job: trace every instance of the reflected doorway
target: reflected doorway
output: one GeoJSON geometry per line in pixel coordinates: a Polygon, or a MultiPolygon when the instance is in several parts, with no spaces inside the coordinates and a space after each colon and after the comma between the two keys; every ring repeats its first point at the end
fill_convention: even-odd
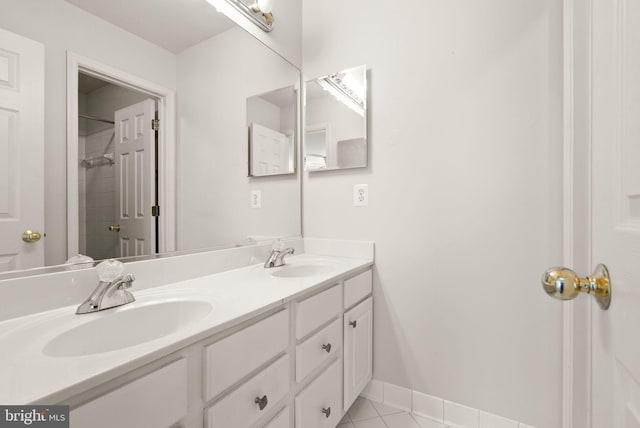
{"type": "Polygon", "coordinates": [[[78,78],[78,251],[96,260],[153,254],[158,252],[158,137],[157,114],[158,99],[141,92],[80,72],[78,78]]]}

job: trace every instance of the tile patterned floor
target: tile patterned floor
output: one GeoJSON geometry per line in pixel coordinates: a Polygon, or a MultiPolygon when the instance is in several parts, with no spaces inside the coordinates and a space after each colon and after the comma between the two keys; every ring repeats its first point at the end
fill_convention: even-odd
{"type": "Polygon", "coordinates": [[[447,428],[447,426],[419,416],[411,414],[402,410],[378,403],[373,402],[367,399],[360,397],[354,403],[340,422],[337,428],[447,428]]]}

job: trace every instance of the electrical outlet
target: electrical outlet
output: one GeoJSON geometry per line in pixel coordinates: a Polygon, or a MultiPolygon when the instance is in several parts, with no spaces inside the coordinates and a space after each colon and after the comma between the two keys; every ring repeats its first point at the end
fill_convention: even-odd
{"type": "Polygon", "coordinates": [[[261,208],[261,191],[259,190],[252,190],[250,196],[251,194],[251,198],[250,202],[251,208],[257,209],[261,208]]]}
{"type": "Polygon", "coordinates": [[[354,184],[353,201],[353,206],[368,206],[368,184],[354,184]]]}

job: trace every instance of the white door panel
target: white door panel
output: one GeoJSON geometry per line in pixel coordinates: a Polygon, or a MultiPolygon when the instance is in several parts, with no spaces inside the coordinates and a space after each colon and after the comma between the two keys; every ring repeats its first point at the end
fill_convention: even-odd
{"type": "Polygon", "coordinates": [[[26,243],[22,241],[22,235],[25,230],[34,230],[44,234],[44,154],[44,48],[42,44],[12,33],[0,29],[0,271],[37,267],[44,265],[44,242],[26,243]]]}
{"type": "Polygon", "coordinates": [[[594,301],[592,308],[592,419],[594,428],[640,428],[640,343],[638,329],[640,325],[640,25],[640,3],[634,0],[594,0],[592,15],[593,44],[592,49],[592,103],[592,219],[593,223],[592,262],[606,264],[611,275],[612,291],[611,307],[606,311],[600,310],[594,301]]]}
{"type": "Polygon", "coordinates": [[[289,160],[291,156],[291,144],[290,139],[286,135],[263,126],[256,123],[251,123],[251,175],[257,176],[279,174],[292,172],[289,166],[289,160]]]}
{"type": "Polygon", "coordinates": [[[115,161],[116,169],[115,178],[116,218],[120,227],[116,253],[117,257],[125,257],[152,254],[155,250],[155,220],[151,213],[155,200],[155,132],[152,128],[152,121],[155,116],[155,102],[149,99],[139,103],[122,109],[115,112],[115,161]]]}

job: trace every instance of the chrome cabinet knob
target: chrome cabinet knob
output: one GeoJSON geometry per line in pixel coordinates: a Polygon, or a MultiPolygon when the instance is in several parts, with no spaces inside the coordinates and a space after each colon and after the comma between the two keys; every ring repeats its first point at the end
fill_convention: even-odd
{"type": "Polygon", "coordinates": [[[324,350],[328,353],[332,352],[331,351],[332,346],[329,342],[328,344],[324,344],[322,345],[322,349],[324,350]]]}
{"type": "Polygon", "coordinates": [[[326,418],[329,418],[331,414],[331,407],[327,407],[329,408],[323,408],[321,412],[325,415],[326,418]]]}
{"type": "Polygon", "coordinates": [[[605,265],[599,263],[590,277],[580,278],[573,270],[563,267],[557,267],[546,270],[542,277],[542,284],[543,288],[547,294],[560,300],[570,300],[575,298],[581,293],[593,294],[597,302],[601,309],[605,310],[609,308],[611,300],[611,285],[609,273],[605,265]]]}
{"type": "Polygon", "coordinates": [[[351,326],[354,328],[358,327],[357,326],[357,321],[353,320],[355,321],[350,321],[349,324],[351,326]]]}
{"type": "Polygon", "coordinates": [[[265,395],[261,397],[256,397],[254,401],[256,405],[257,403],[261,411],[266,407],[268,403],[268,399],[266,395],[265,395]]]}

